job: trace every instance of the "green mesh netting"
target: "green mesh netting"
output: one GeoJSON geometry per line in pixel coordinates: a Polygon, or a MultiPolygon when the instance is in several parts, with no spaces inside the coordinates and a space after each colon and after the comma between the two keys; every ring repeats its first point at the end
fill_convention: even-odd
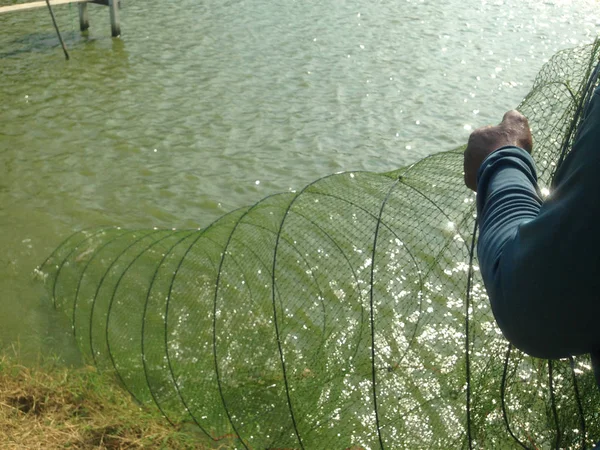
{"type": "MultiPolygon", "coordinates": [[[[583,448],[600,437],[599,396],[587,357],[551,362],[532,358],[510,348],[495,325],[473,253],[474,195],[463,186],[462,148],[428,157],[409,167],[385,174],[362,172],[342,173],[319,179],[299,192],[269,196],[254,205],[231,212],[203,230],[129,230],[116,228],[79,232],[67,239],[42,266],[56,306],[72,318],[74,336],[82,350],[100,369],[114,370],[126,388],[141,402],[155,404],[172,423],[194,422],[214,444],[247,449],[328,449],[583,448]]],[[[541,186],[548,186],[559,160],[568,151],[591,85],[590,79],[600,52],[597,44],[558,53],[541,69],[532,89],[518,109],[529,118],[535,141],[534,150],[541,186]]]]}

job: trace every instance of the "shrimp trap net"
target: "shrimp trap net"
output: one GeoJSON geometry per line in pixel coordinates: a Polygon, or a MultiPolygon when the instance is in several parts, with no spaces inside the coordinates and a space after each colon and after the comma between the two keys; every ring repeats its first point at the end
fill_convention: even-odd
{"type": "MultiPolygon", "coordinates": [[[[71,317],[74,336],[83,354],[101,370],[113,370],[124,387],[140,402],[157,407],[174,424],[193,423],[205,441],[226,449],[439,449],[585,448],[600,438],[599,395],[588,355],[557,361],[538,360],[510,347],[495,324],[474,254],[475,197],[463,184],[463,147],[428,157],[412,165],[389,173],[347,172],[324,177],[295,192],[272,195],[251,206],[228,213],[202,230],[112,228],[77,232],[60,245],[40,268],[56,307],[71,317]]],[[[557,166],[570,148],[579,122],[594,85],[600,47],[597,43],[557,53],[543,68],[518,109],[530,119],[541,187],[549,187],[557,166]]]]}

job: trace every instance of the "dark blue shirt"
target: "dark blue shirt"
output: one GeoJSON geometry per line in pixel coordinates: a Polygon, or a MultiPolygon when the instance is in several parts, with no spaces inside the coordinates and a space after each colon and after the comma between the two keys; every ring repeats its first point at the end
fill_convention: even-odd
{"type": "Polygon", "coordinates": [[[574,145],[557,174],[550,196],[543,201],[538,189],[535,162],[525,150],[515,147],[501,148],[490,155],[479,168],[477,204],[480,232],[478,251],[481,272],[496,320],[507,339],[518,348],[533,356],[544,358],[560,358],[600,351],[600,269],[600,93],[596,90],[586,110],[583,122],[574,145]]]}

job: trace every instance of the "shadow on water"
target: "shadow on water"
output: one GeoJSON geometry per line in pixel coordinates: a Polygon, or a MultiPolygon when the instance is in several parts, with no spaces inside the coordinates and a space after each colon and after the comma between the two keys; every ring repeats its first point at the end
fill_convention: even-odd
{"type": "MultiPolygon", "coordinates": [[[[0,52],[0,58],[7,58],[19,56],[23,54],[34,53],[48,53],[60,48],[60,44],[57,37],[56,33],[52,32],[36,32],[23,35],[18,35],[6,46],[11,50],[0,52]]],[[[79,32],[72,31],[60,32],[68,49],[73,48],[91,41],[86,35],[79,32]]]]}
{"type": "MultiPolygon", "coordinates": [[[[0,59],[18,57],[24,54],[38,53],[45,54],[54,52],[61,47],[55,32],[35,32],[22,35],[18,35],[7,44],[4,51],[0,51],[0,59]]],[[[87,32],[73,31],[61,31],[61,34],[69,51],[85,48],[101,48],[97,44],[104,43],[110,38],[112,45],[108,48],[117,58],[127,57],[125,50],[125,44],[122,39],[108,36],[91,37],[87,32]]]]}

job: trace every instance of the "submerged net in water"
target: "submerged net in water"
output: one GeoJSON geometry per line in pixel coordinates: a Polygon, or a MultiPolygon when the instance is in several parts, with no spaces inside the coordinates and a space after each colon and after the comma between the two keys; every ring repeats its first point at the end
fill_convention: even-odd
{"type": "MultiPolygon", "coordinates": [[[[462,148],[426,158],[411,166],[388,173],[348,172],[321,178],[298,192],[270,196],[253,205],[231,212],[202,230],[124,229],[115,228],[79,232],[67,239],[40,268],[45,275],[56,307],[72,317],[73,332],[82,352],[100,368],[114,370],[126,388],[141,402],[155,404],[172,423],[193,422],[212,441],[246,449],[325,449],[584,448],[600,437],[599,396],[587,356],[561,361],[539,361],[510,348],[495,324],[473,252],[475,216],[474,195],[463,186],[462,148]]],[[[544,66],[519,110],[530,119],[541,186],[549,186],[555,169],[570,147],[581,113],[594,83],[590,81],[600,53],[597,44],[558,53],[544,66]]]]}

